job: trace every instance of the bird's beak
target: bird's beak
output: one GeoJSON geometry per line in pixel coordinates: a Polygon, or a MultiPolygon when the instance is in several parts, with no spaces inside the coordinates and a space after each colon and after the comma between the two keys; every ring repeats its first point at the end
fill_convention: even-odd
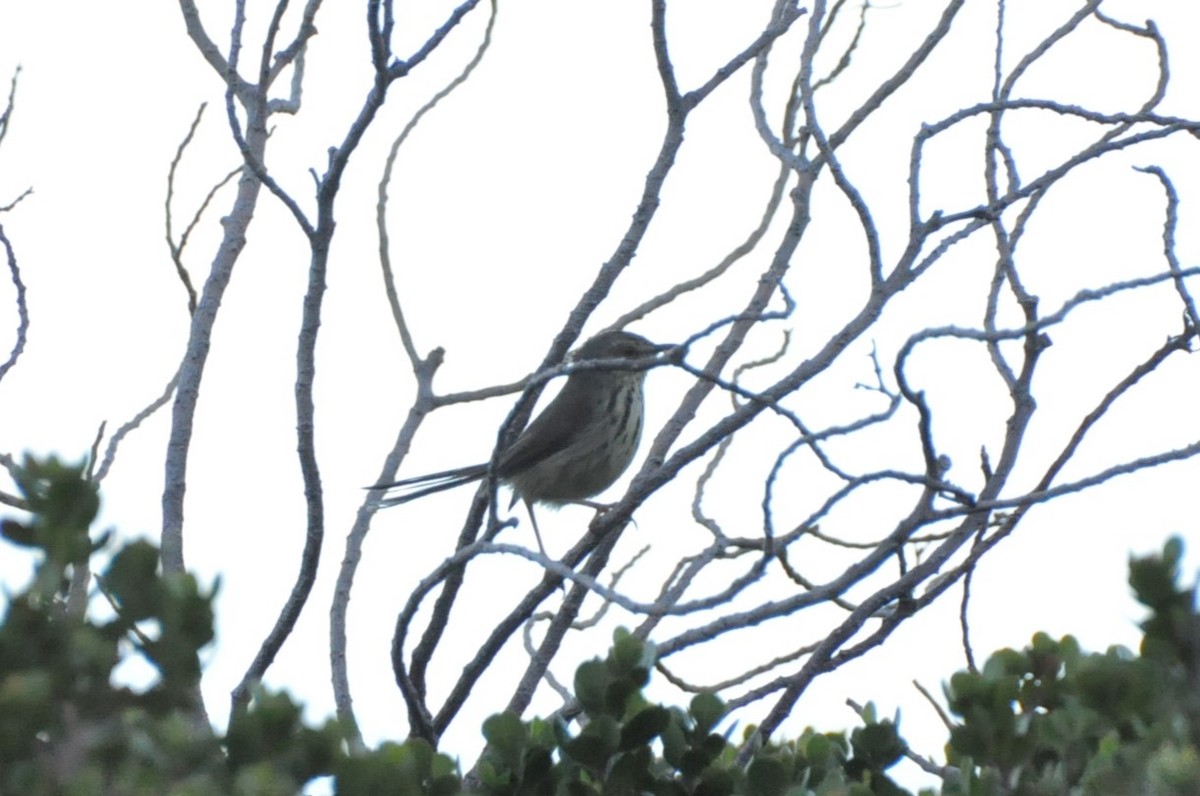
{"type": "Polygon", "coordinates": [[[678,344],[668,343],[666,344],[655,344],[652,349],[653,353],[658,354],[666,354],[665,359],[672,362],[677,362],[681,360],[686,352],[684,348],[678,344]]]}

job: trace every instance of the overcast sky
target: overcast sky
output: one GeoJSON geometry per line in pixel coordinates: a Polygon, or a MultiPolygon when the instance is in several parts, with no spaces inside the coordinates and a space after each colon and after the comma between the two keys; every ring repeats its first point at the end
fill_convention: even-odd
{"type": "MultiPolygon", "coordinates": [[[[26,354],[0,385],[0,450],[82,457],[103,421],[119,425],[160,393],[179,361],[188,330],[187,303],[163,242],[167,169],[201,102],[210,104],[181,168],[175,201],[177,230],[215,180],[239,164],[224,121],[223,88],[187,38],[177,6],[160,1],[0,3],[0,78],[22,67],[11,131],[0,147],[0,206],[32,186],[33,194],[0,220],[19,257],[32,320],[26,354]]],[[[437,386],[445,392],[513,381],[530,372],[627,225],[664,123],[644,1],[596,4],[542,0],[501,5],[493,46],[477,74],[419,126],[398,161],[391,211],[399,287],[419,349],[447,347],[437,386]]],[[[215,720],[275,616],[294,575],[305,524],[293,415],[294,343],[308,259],[303,238],[279,203],[265,195],[222,310],[202,391],[190,469],[185,535],[187,562],[207,583],[221,577],[217,646],[209,651],[204,690],[215,720]]],[[[315,718],[331,713],[327,653],[329,599],[346,532],[409,403],[412,384],[383,296],[375,253],[374,192],[386,148],[414,111],[471,57],[484,27],[481,14],[469,18],[430,61],[397,87],[346,176],[318,359],[318,438],[329,525],[321,575],[305,615],[267,679],[305,698],[315,718]]],[[[1041,509],[983,563],[973,587],[976,652],[1025,644],[1034,630],[1076,634],[1088,648],[1136,643],[1138,611],[1123,587],[1128,554],[1158,549],[1171,532],[1195,542],[1197,462],[1125,478],[1041,509]]],[[[588,331],[593,333],[657,290],[715,263],[756,224],[776,170],[748,113],[748,69],[721,88],[695,120],[654,230],[588,331]]],[[[1163,193],[1156,180],[1131,168],[1159,164],[1171,172],[1181,195],[1178,253],[1185,268],[1198,262],[1193,202],[1200,188],[1195,145],[1181,141],[1115,158],[1051,197],[1029,243],[1040,263],[1033,287],[1050,307],[1084,288],[1162,269],[1163,193]]],[[[351,619],[351,677],[368,740],[403,737],[403,710],[387,657],[393,619],[410,586],[449,552],[469,496],[458,491],[379,516],[358,577],[351,619]]],[[[880,121],[845,150],[848,166],[887,210],[878,219],[885,249],[895,257],[904,235],[907,155],[918,126],[990,96],[995,4],[971,2],[944,48],[880,121]]],[[[906,734],[929,738],[925,752],[940,755],[938,721],[908,685],[915,676],[933,690],[961,665],[955,591],[865,659],[816,684],[790,725],[835,729],[855,723],[843,701],[876,701],[884,715],[902,707],[906,734]]],[[[338,141],[370,85],[359,4],[326,4],[310,54],[302,114],[277,118],[269,164],[278,180],[311,209],[311,168],[323,170],[325,148],[338,141]]],[[[1048,449],[1115,378],[1181,325],[1152,294],[1057,330],[1040,391],[1048,449]]],[[[1047,97],[1107,112],[1136,109],[1155,81],[1153,47],[1092,24],[1031,72],[1018,96],[1047,97]]],[[[1075,471],[1200,440],[1194,401],[1200,382],[1195,360],[1184,357],[1115,413],[1075,471]]],[[[166,409],[128,438],[104,487],[104,521],[130,537],[159,533],[166,409]]],[[[962,252],[957,272],[901,305],[826,396],[831,417],[870,373],[869,348],[894,356],[906,323],[979,323],[978,302],[960,305],[957,290],[993,266],[985,247],[962,252]]],[[[670,19],[680,83],[691,88],[760,30],[767,3],[674,3],[670,19]]],[[[938,348],[913,368],[946,411],[946,435],[956,466],[973,468],[998,406],[982,372],[938,348]]],[[[841,269],[863,251],[841,206],[815,227],[795,325],[803,345],[842,322],[841,269]]],[[[821,106],[837,119],[908,52],[940,11],[940,3],[912,0],[876,10],[855,56],[865,65],[821,106]]],[[[1160,113],[1198,117],[1200,14],[1176,0],[1105,3],[1111,16],[1134,23],[1155,19],[1170,46],[1172,86],[1160,113]]],[[[510,398],[449,410],[428,422],[402,472],[408,474],[486,460],[510,398]]],[[[931,151],[927,201],[953,207],[977,187],[982,166],[959,155],[977,143],[983,123],[931,151]]],[[[668,559],[688,550],[671,529],[688,520],[685,491],[647,506],[627,538],[629,553],[647,542],[668,559]]],[[[1040,120],[1011,130],[1028,177],[1056,160],[1073,142],[1078,122],[1040,120]]],[[[1013,2],[1006,35],[1013,61],[1069,15],[1077,3],[1013,2]]],[[[679,340],[722,312],[720,295],[683,301],[633,328],[657,341],[679,340]]],[[[502,559],[475,569],[480,624],[532,570],[502,559]]],[[[186,258],[194,281],[202,283],[232,192],[226,188],[196,232],[186,258]]],[[[691,383],[684,373],[663,369],[649,375],[651,435],[691,383]]],[[[403,3],[398,50],[412,51],[449,3],[403,3]]],[[[552,553],[576,540],[591,513],[569,508],[540,522],[552,553]]],[[[16,325],[11,285],[0,285],[0,351],[8,352],[16,325]]],[[[203,12],[215,39],[226,41],[230,3],[205,2],[203,12]]],[[[472,759],[477,719],[446,738],[446,750],[472,759]]],[[[607,645],[606,630],[574,645],[560,673],[607,645]]],[[[0,576],[11,591],[29,566],[10,550],[0,556],[0,576]]],[[[259,31],[270,5],[251,1],[250,27],[259,31]]],[[[533,543],[521,514],[509,541],[533,543]]],[[[869,511],[841,522],[868,527],[869,511]]]]}

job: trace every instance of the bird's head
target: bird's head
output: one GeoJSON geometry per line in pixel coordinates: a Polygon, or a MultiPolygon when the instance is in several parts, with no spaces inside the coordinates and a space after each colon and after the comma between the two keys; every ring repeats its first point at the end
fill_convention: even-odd
{"type": "Polygon", "coordinates": [[[609,330],[596,335],[583,344],[572,357],[572,361],[615,359],[641,359],[672,348],[672,346],[656,344],[637,334],[620,330],[609,330]]]}

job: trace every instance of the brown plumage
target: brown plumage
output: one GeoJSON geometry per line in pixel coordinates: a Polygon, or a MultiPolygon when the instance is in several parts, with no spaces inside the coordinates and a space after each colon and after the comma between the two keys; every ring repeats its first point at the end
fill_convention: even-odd
{"type": "MultiPolygon", "coordinates": [[[[560,505],[571,502],[583,502],[611,486],[629,466],[639,444],[643,422],[643,386],[646,370],[582,369],[571,374],[560,392],[500,456],[496,468],[497,478],[514,489],[514,502],[519,498],[527,504],[540,548],[541,540],[532,509],[533,502],[560,505]]],[[[410,491],[379,499],[378,506],[390,507],[487,477],[488,465],[483,463],[377,485],[373,489],[405,488],[410,491]]],[[[666,350],[671,346],[657,345],[636,334],[623,331],[608,331],[597,335],[580,347],[574,357],[575,362],[619,359],[638,360],[666,350]]]]}

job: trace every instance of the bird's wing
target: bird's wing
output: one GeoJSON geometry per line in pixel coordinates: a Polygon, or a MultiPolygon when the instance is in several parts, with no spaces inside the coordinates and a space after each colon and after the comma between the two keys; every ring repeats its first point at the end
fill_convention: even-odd
{"type": "Polygon", "coordinates": [[[569,382],[547,408],[533,420],[517,439],[501,456],[498,467],[500,477],[507,478],[534,466],[570,446],[589,425],[594,408],[591,401],[577,400],[569,393],[574,385],[569,382]]]}

